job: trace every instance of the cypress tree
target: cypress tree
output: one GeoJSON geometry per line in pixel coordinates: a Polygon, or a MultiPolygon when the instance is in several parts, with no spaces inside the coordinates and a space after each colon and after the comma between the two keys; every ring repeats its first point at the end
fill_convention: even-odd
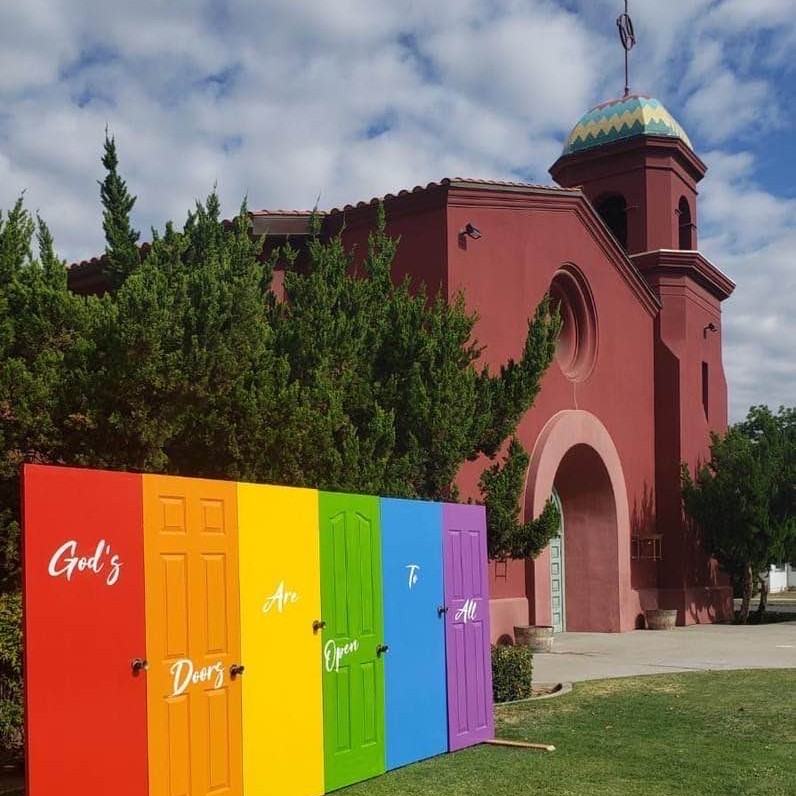
{"type": "Polygon", "coordinates": [[[136,270],[140,263],[140,255],[138,247],[139,233],[132,228],[130,216],[137,198],[130,195],[125,181],[118,173],[118,159],[114,137],[110,137],[106,128],[102,163],[107,172],[104,180],[100,182],[100,193],[103,210],[103,227],[106,241],[104,269],[113,287],[117,288],[136,270]]]}

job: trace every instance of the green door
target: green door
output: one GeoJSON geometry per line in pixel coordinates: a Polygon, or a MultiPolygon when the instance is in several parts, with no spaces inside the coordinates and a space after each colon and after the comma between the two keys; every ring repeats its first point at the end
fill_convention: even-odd
{"type": "Polygon", "coordinates": [[[563,632],[566,628],[565,585],[564,546],[564,522],[562,506],[558,495],[554,490],[553,498],[559,510],[561,520],[559,535],[553,538],[550,543],[550,568],[552,624],[554,633],[563,632]]]}
{"type": "Polygon", "coordinates": [[[325,771],[326,790],[330,791],[385,772],[383,626],[381,552],[378,498],[363,496],[320,492],[321,609],[324,625],[322,652],[325,771]]]}

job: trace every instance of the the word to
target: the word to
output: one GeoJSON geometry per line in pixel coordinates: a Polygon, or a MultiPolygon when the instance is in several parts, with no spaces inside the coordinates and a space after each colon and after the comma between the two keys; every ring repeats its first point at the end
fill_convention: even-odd
{"type": "Polygon", "coordinates": [[[106,571],[105,583],[109,586],[116,584],[119,579],[122,563],[117,555],[111,553],[111,545],[103,540],[99,541],[92,555],[88,556],[79,556],[77,549],[77,540],[71,540],[66,542],[58,548],[51,558],[48,567],[48,574],[53,577],[66,576],[67,581],[71,581],[75,571],[79,573],[88,572],[98,576],[106,571]]]}
{"type": "Polygon", "coordinates": [[[420,566],[415,564],[410,564],[405,566],[409,570],[408,581],[408,586],[410,591],[418,581],[419,576],[416,574],[420,570],[420,566]]]}
{"type": "Polygon", "coordinates": [[[455,621],[461,620],[464,623],[475,620],[477,606],[475,600],[469,598],[460,609],[455,614],[455,621]]]}
{"type": "Polygon", "coordinates": [[[326,672],[339,671],[340,664],[344,657],[358,650],[359,646],[358,640],[354,640],[342,646],[338,647],[334,640],[329,640],[324,647],[324,659],[326,672]]]}
{"type": "Polygon", "coordinates": [[[221,661],[215,664],[195,669],[193,662],[189,659],[179,659],[171,666],[170,671],[173,677],[173,687],[172,696],[178,696],[184,693],[190,685],[213,680],[213,689],[219,689],[224,683],[224,667],[221,661]]]}
{"type": "Polygon", "coordinates": [[[282,613],[284,608],[289,604],[296,603],[299,599],[299,595],[295,592],[289,590],[285,588],[284,579],[279,584],[275,592],[266,599],[262,609],[263,613],[269,613],[275,606],[278,613],[282,613]]]}

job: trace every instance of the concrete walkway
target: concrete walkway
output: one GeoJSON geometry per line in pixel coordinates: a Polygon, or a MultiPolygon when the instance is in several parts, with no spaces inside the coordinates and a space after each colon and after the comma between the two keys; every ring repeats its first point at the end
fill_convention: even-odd
{"type": "MultiPolygon", "coordinates": [[[[720,625],[697,625],[666,631],[639,630],[621,634],[567,633],[556,635],[551,653],[534,653],[534,683],[551,683],[696,670],[763,668],[796,668],[796,621],[758,626],[720,625]]],[[[796,671],[794,671],[794,688],[796,688],[796,671]]]]}

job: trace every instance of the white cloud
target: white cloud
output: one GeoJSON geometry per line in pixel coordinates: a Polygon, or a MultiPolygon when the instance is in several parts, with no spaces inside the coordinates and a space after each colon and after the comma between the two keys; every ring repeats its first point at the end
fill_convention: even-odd
{"type": "Polygon", "coordinates": [[[741,131],[748,134],[762,127],[772,127],[776,107],[770,100],[770,89],[768,84],[761,80],[742,80],[729,71],[720,71],[692,94],[685,106],[685,118],[691,121],[691,129],[709,143],[721,143],[741,131]]]}
{"type": "Polygon", "coordinates": [[[700,208],[702,235],[699,247],[737,283],[736,291],[724,308],[724,338],[725,366],[730,386],[731,420],[740,420],[752,404],[765,403],[771,406],[796,405],[796,359],[793,342],[796,338],[796,315],[793,311],[793,299],[796,294],[796,200],[785,200],[762,189],[754,180],[755,160],[749,154],[729,155],[714,151],[704,157],[712,165],[703,185],[700,208]]]}
{"type": "MultiPolygon", "coordinates": [[[[245,193],[253,207],[300,207],[341,205],[446,176],[548,179],[547,173],[567,132],[586,108],[622,91],[622,56],[613,22],[622,3],[612,0],[343,0],[333,4],[312,0],[31,0],[0,4],[0,207],[8,207],[22,191],[49,222],[64,257],[87,257],[103,249],[97,181],[104,125],[117,136],[123,173],[139,198],[135,220],[144,232],[170,218],[181,222],[187,209],[217,182],[225,210],[233,213],[245,193]]],[[[636,1],[632,10],[640,44],[631,54],[632,88],[654,92],[676,113],[699,147],[725,147],[703,155],[711,169],[701,200],[703,240],[716,262],[740,283],[726,311],[726,360],[735,402],[794,400],[792,375],[779,341],[795,338],[777,295],[764,323],[754,323],[754,312],[776,279],[792,289],[793,205],[754,183],[753,137],[794,122],[790,106],[774,102],[778,73],[793,69],[792,50],[796,43],[796,0],[690,0],[686,2],[636,1]]]]}

